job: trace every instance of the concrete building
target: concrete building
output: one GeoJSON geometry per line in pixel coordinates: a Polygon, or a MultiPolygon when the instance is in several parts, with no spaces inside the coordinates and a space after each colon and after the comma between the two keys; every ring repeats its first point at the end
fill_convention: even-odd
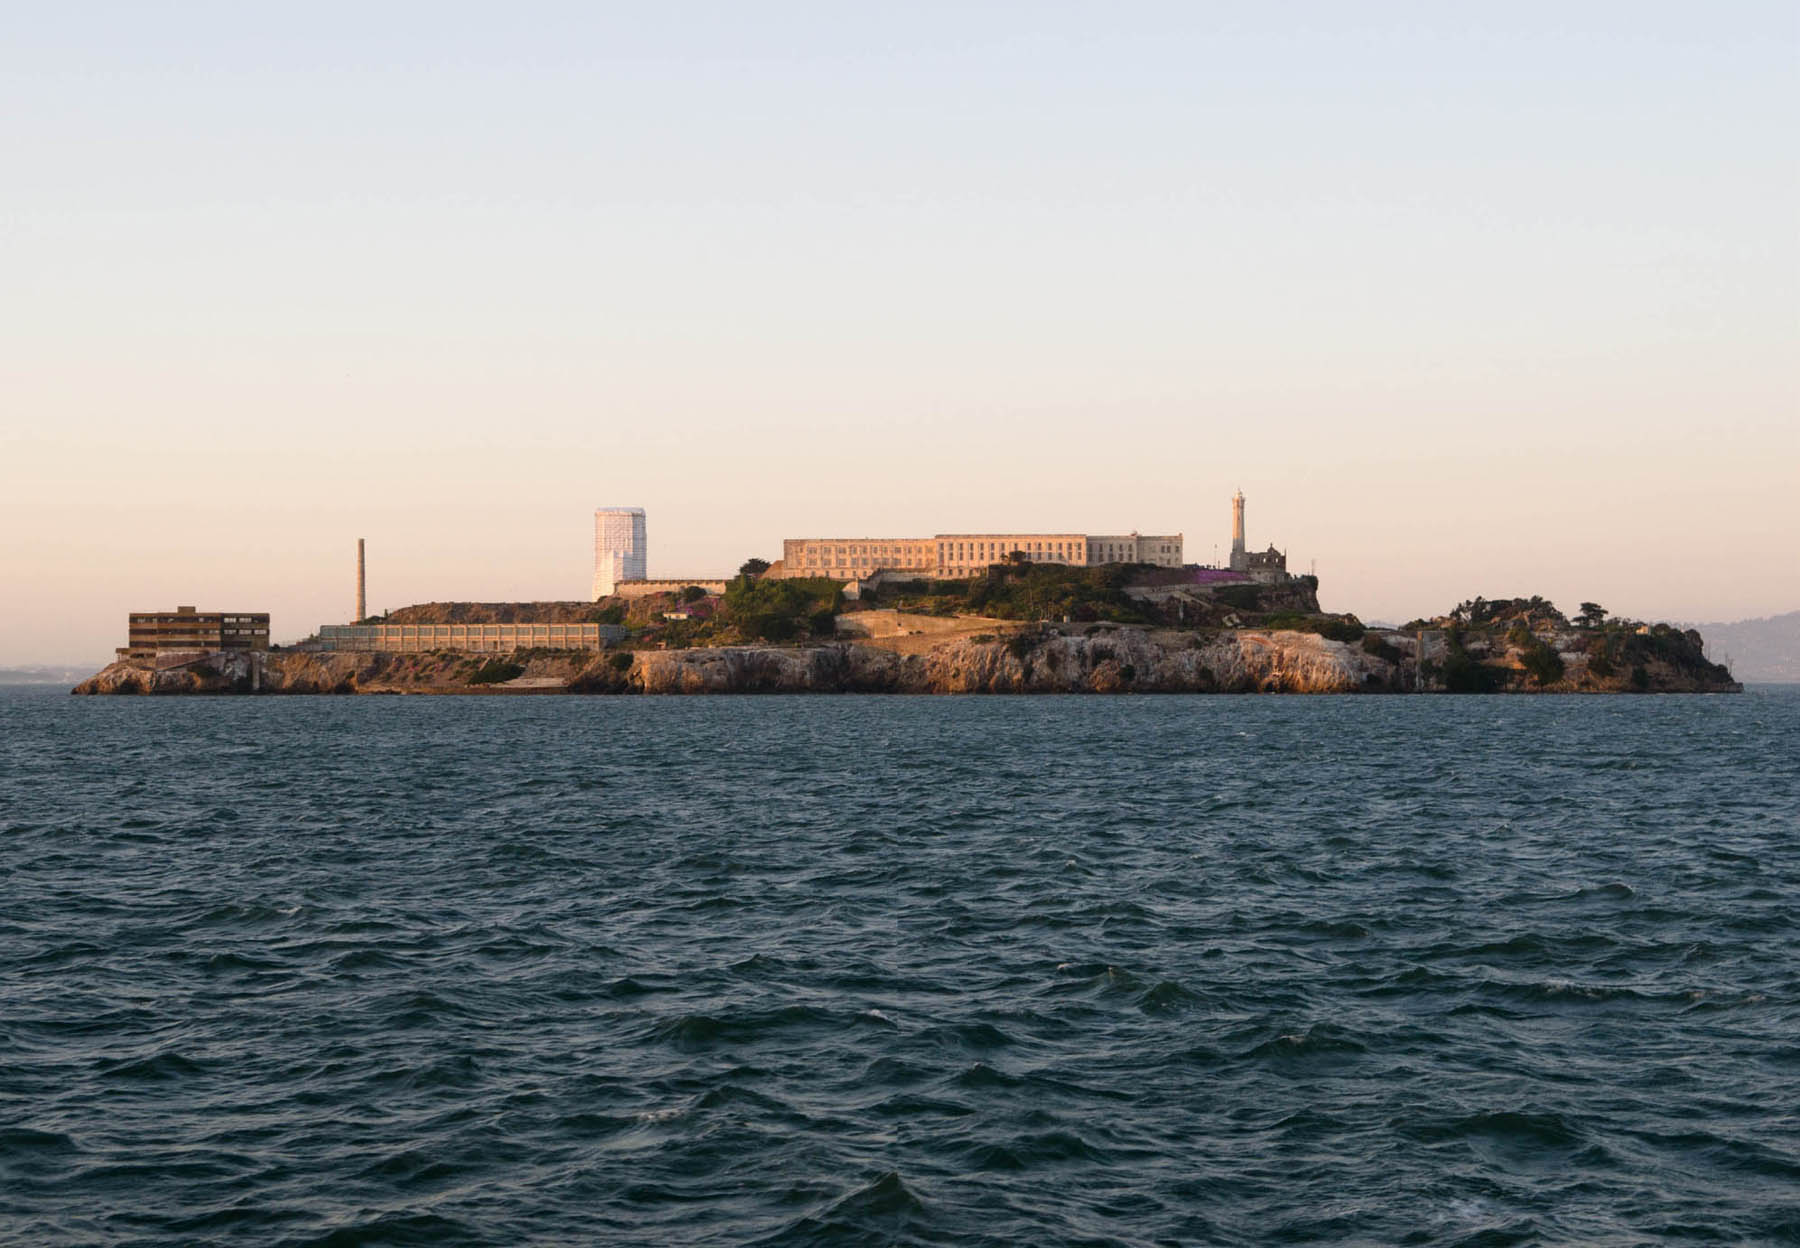
{"type": "Polygon", "coordinates": [[[317,640],[306,644],[305,648],[330,651],[418,653],[436,650],[503,653],[520,649],[597,650],[626,636],[624,627],[594,623],[541,624],[489,624],[353,625],[324,625],[319,628],[317,640]]]}
{"type": "Polygon", "coordinates": [[[647,577],[647,542],[646,511],[640,507],[603,507],[595,511],[595,555],[592,599],[596,601],[613,594],[617,585],[624,581],[644,581],[647,577]]]}
{"type": "Polygon", "coordinates": [[[265,613],[222,612],[199,612],[194,606],[179,606],[172,612],[134,612],[128,614],[128,645],[117,649],[116,654],[123,658],[148,658],[177,653],[205,654],[228,650],[266,651],[269,646],[269,615],[265,613]]]}
{"type": "Polygon", "coordinates": [[[947,579],[976,576],[1019,551],[1031,562],[1089,566],[1111,563],[1143,563],[1176,568],[1184,563],[1182,535],[1092,535],[1064,532],[1027,534],[970,533],[937,535],[929,538],[834,538],[788,539],[783,542],[783,558],[769,574],[781,577],[823,577],[847,581],[862,579],[878,571],[894,575],[912,574],[922,578],[947,579]]]}

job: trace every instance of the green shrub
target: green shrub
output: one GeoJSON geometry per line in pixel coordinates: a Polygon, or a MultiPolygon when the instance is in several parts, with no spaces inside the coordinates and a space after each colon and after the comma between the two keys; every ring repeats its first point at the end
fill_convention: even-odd
{"type": "Polygon", "coordinates": [[[1453,693],[1493,693],[1503,686],[1504,680],[1502,674],[1473,659],[1465,653],[1448,655],[1442,669],[1446,691],[1453,693]]]}
{"type": "Polygon", "coordinates": [[[1633,667],[1630,677],[1630,682],[1633,689],[1641,692],[1646,691],[1650,688],[1650,678],[1647,669],[1644,665],[1640,664],[1633,667]]]}
{"type": "Polygon", "coordinates": [[[1153,623],[1143,606],[1124,592],[1123,585],[1131,583],[1133,570],[1110,565],[1102,567],[1072,567],[1064,564],[993,564],[984,575],[962,582],[940,582],[938,587],[965,611],[1006,619],[1030,621],[1063,620],[1153,623]]]}
{"type": "Polygon", "coordinates": [[[1327,616],[1306,615],[1296,612],[1289,611],[1273,614],[1264,621],[1263,626],[1272,629],[1307,632],[1322,636],[1331,640],[1351,643],[1361,640],[1367,630],[1353,617],[1341,619],[1327,616]]]}
{"type": "Polygon", "coordinates": [[[1468,654],[1464,646],[1460,630],[1450,628],[1446,633],[1447,652],[1442,671],[1446,691],[1453,693],[1492,693],[1503,687],[1505,682],[1504,674],[1481,663],[1468,654]]]}
{"type": "Polygon", "coordinates": [[[1365,633],[1362,639],[1362,647],[1365,652],[1393,664],[1400,664],[1404,659],[1403,651],[1376,633],[1365,633]]]}
{"type": "Polygon", "coordinates": [[[833,616],[842,606],[842,591],[837,582],[825,578],[761,579],[741,575],[728,583],[721,609],[723,619],[733,625],[748,639],[775,642],[790,640],[806,628],[815,628],[814,621],[822,616],[833,616]]]}
{"type": "Polygon", "coordinates": [[[1254,584],[1224,585],[1215,590],[1213,596],[1216,600],[1228,606],[1241,610],[1259,610],[1262,602],[1261,587],[1254,584]]]}
{"type": "Polygon", "coordinates": [[[524,674],[525,668],[521,665],[508,659],[490,658],[468,677],[467,683],[474,685],[505,683],[524,674]]]}
{"type": "Polygon", "coordinates": [[[636,656],[630,651],[621,651],[608,656],[607,664],[616,671],[623,672],[627,671],[632,667],[636,656]]]}
{"type": "Polygon", "coordinates": [[[1525,669],[1540,686],[1552,684],[1561,679],[1565,670],[1564,662],[1555,649],[1543,642],[1534,639],[1525,649],[1521,659],[1525,669]]]}
{"type": "Polygon", "coordinates": [[[1460,603],[1451,613],[1452,618],[1470,624],[1479,625],[1517,619],[1528,621],[1542,620],[1565,626],[1567,621],[1550,601],[1535,595],[1529,598],[1518,597],[1490,600],[1480,597],[1460,603]]]}

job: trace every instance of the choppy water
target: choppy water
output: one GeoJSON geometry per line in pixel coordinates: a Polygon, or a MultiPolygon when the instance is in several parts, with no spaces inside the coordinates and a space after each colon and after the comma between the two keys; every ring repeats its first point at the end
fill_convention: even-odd
{"type": "Polygon", "coordinates": [[[0,1241],[34,1244],[1087,1244],[1795,1242],[1800,1216],[1800,693],[1727,698],[399,699],[173,700],[0,696],[0,1241]]]}

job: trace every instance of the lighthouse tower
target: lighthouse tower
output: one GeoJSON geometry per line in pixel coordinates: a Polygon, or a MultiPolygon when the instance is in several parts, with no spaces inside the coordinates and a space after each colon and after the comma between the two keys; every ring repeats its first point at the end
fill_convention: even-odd
{"type": "Polygon", "coordinates": [[[1248,557],[1246,549],[1244,512],[1245,506],[1245,498],[1240,488],[1236,493],[1232,501],[1232,542],[1229,566],[1231,570],[1242,572],[1248,570],[1248,557]]]}

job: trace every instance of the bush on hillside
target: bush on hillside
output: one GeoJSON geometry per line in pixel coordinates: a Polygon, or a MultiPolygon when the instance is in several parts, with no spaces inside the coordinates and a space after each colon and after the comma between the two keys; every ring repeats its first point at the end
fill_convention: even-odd
{"type": "Polygon", "coordinates": [[[1363,639],[1366,630],[1354,617],[1336,618],[1338,617],[1305,615],[1295,612],[1281,612],[1270,616],[1263,624],[1265,628],[1313,633],[1335,641],[1353,643],[1363,639]]]}
{"type": "Polygon", "coordinates": [[[477,668],[468,678],[467,683],[471,685],[498,684],[513,680],[525,673],[525,667],[508,659],[491,658],[477,668]]]}
{"type": "Polygon", "coordinates": [[[1252,611],[1260,609],[1262,597],[1260,586],[1254,584],[1224,585],[1213,592],[1215,600],[1236,609],[1252,611]]]}
{"type": "Polygon", "coordinates": [[[842,606],[842,590],[837,582],[826,578],[758,579],[741,575],[728,583],[721,609],[722,617],[748,639],[775,642],[791,640],[804,630],[821,631],[818,621],[831,619],[842,606]]]}
{"type": "Polygon", "coordinates": [[[1553,684],[1564,676],[1565,664],[1555,649],[1542,641],[1534,638],[1524,649],[1521,658],[1525,670],[1540,686],[1553,684]]]}
{"type": "Polygon", "coordinates": [[[1396,665],[1402,662],[1404,656],[1401,650],[1378,634],[1366,632],[1362,640],[1362,648],[1366,653],[1396,665]]]}
{"type": "Polygon", "coordinates": [[[1493,693],[1504,687],[1505,677],[1503,673],[1478,661],[1466,651],[1460,629],[1451,629],[1446,632],[1447,652],[1442,671],[1446,691],[1453,693],[1493,693]]]}

